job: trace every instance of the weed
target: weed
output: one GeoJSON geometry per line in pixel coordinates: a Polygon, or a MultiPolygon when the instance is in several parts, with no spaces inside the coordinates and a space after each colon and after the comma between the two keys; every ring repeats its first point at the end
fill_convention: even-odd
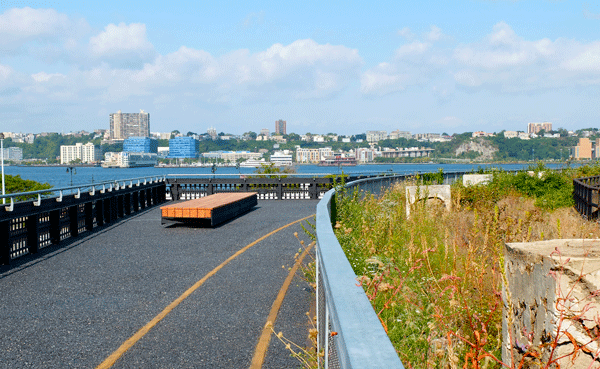
{"type": "MultiPolygon", "coordinates": [[[[467,187],[457,184],[452,186],[453,210],[447,213],[423,200],[416,204],[407,219],[404,184],[394,185],[378,197],[358,191],[347,191],[336,197],[337,222],[334,227],[337,237],[366,293],[405,366],[410,367],[465,367],[480,368],[501,366],[502,284],[505,279],[504,270],[503,248],[504,242],[520,242],[563,237],[599,237],[600,232],[594,224],[583,221],[571,207],[572,176],[586,170],[580,169],[554,173],[538,165],[532,175],[525,172],[514,174],[496,171],[490,184],[467,187]]],[[[414,178],[417,183],[439,183],[436,172],[433,176],[414,178]]]]}

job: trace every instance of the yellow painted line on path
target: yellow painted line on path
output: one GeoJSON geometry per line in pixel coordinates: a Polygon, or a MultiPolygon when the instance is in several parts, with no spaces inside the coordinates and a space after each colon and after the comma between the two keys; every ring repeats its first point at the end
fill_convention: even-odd
{"type": "Polygon", "coordinates": [[[230,262],[255,245],[276,233],[288,227],[314,216],[314,215],[297,220],[281,227],[263,236],[239,250],[222,263],[207,274],[166,307],[165,309],[127,340],[115,351],[99,365],[95,369],[106,369],[112,367],[115,363],[121,357],[145,335],[165,317],[184,300],[205,283],[210,278],[230,262]]]}
{"type": "Polygon", "coordinates": [[[295,275],[297,270],[305,257],[315,244],[313,241],[304,251],[298,259],[293,267],[290,271],[279,292],[276,299],[273,303],[265,325],[258,343],[256,347],[250,367],[250,369],[261,369],[269,346],[272,332],[271,327],[267,325],[270,321],[273,327],[274,327],[277,316],[285,296],[293,278],[295,275]]]}

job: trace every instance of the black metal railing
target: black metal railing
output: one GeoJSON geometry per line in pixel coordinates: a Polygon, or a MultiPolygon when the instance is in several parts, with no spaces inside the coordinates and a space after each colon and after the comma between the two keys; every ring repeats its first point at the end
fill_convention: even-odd
{"type": "Polygon", "coordinates": [[[591,177],[577,178],[573,180],[573,198],[575,203],[575,207],[577,211],[588,219],[597,219],[599,214],[600,192],[600,176],[595,176],[591,177]]]}
{"type": "Polygon", "coordinates": [[[92,185],[70,187],[0,196],[9,202],[0,206],[0,264],[9,265],[12,260],[28,254],[34,254],[46,247],[57,244],[68,238],[76,237],[83,233],[149,207],[164,202],[166,198],[166,182],[164,178],[114,181],[92,185]],[[33,200],[16,201],[22,197],[33,198],[33,200]]]}
{"type": "MultiPolygon", "coordinates": [[[[230,192],[257,192],[259,200],[316,200],[322,198],[325,193],[341,181],[341,177],[309,177],[283,176],[274,178],[274,174],[247,178],[241,178],[237,176],[210,178],[209,176],[167,177],[168,192],[172,200],[187,200],[207,196],[215,193],[230,192]]],[[[345,181],[353,181],[367,176],[356,176],[350,177],[346,176],[345,181]]]]}

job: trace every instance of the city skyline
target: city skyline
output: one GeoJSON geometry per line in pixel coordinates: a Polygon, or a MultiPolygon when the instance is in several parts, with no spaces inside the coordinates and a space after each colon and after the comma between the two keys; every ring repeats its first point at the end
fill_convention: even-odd
{"type": "Polygon", "coordinates": [[[357,2],[325,4],[309,1],[294,9],[274,2],[203,4],[183,1],[177,4],[149,4],[136,1],[99,4],[28,2],[3,2],[0,6],[0,119],[3,131],[56,132],[106,128],[106,117],[117,110],[137,111],[142,107],[153,115],[152,131],[169,132],[170,128],[201,133],[213,126],[226,133],[258,132],[283,116],[289,132],[339,133],[348,135],[371,130],[453,133],[480,131],[522,130],[528,122],[553,122],[554,128],[576,129],[598,126],[600,115],[597,102],[600,91],[600,6],[581,1],[462,1],[453,2],[429,1],[407,5],[390,1],[368,6],[357,2]]]}

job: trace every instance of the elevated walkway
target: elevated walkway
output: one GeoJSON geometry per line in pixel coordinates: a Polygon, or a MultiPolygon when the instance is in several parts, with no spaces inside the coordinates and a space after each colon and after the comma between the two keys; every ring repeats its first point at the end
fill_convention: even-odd
{"type": "MultiPolygon", "coordinates": [[[[22,257],[0,268],[0,295],[4,298],[0,309],[0,350],[2,354],[0,368],[39,367],[95,368],[187,290],[241,249],[282,226],[315,213],[316,201],[260,201],[255,209],[216,228],[162,227],[160,209],[156,207],[95,230],[60,246],[43,248],[35,257],[22,257]]],[[[300,246],[294,232],[308,243],[300,224],[296,223],[263,239],[247,249],[211,276],[117,359],[113,368],[247,368],[272,305],[300,246]]],[[[301,345],[305,343],[308,323],[306,315],[313,297],[307,284],[297,278],[289,289],[274,328],[301,345]]],[[[279,342],[272,339],[263,368],[285,368],[299,366],[279,342]]]]}

